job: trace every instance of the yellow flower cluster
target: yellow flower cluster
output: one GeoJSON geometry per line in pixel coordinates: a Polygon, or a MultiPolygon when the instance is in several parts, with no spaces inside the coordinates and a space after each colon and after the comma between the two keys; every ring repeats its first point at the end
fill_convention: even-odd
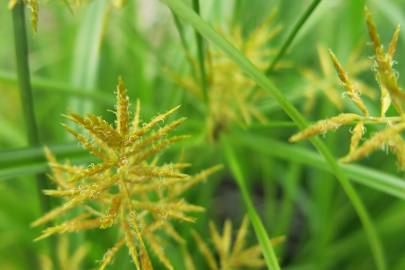
{"type": "MultiPolygon", "coordinates": [[[[266,118],[262,112],[258,109],[258,103],[265,95],[264,91],[256,88],[254,82],[240,70],[239,66],[232,61],[221,51],[214,48],[209,49],[206,64],[207,69],[208,109],[207,123],[209,134],[216,139],[218,133],[227,128],[232,122],[243,126],[251,124],[254,119],[262,123],[266,122],[266,118]]],[[[263,71],[267,68],[270,57],[277,51],[269,47],[269,41],[275,37],[280,31],[281,27],[272,25],[275,13],[271,17],[247,35],[244,35],[242,30],[239,26],[232,27],[229,32],[219,31],[253,63],[263,71]]],[[[172,72],[171,76],[187,91],[201,99],[203,98],[203,93],[199,83],[200,80],[190,76],[186,77],[178,75],[172,72]]],[[[281,61],[276,68],[280,68],[288,66],[288,62],[281,61]]],[[[197,70],[196,64],[194,69],[197,70]]]]}
{"type": "Polygon", "coordinates": [[[395,154],[400,168],[405,171],[405,142],[401,136],[401,132],[405,129],[405,118],[403,104],[405,100],[405,94],[398,83],[397,75],[393,67],[394,63],[393,58],[396,50],[399,34],[399,25],[394,32],[387,50],[385,51],[379,37],[371,15],[367,8],[365,11],[369,35],[373,45],[375,55],[373,68],[380,90],[380,116],[371,116],[370,111],[359,95],[360,92],[357,86],[344,70],[334,54],[330,51],[329,53],[336,70],[339,78],[345,89],[347,95],[352,101],[360,113],[344,113],[315,123],[304,130],[294,135],[290,139],[291,142],[296,142],[320,134],[335,130],[346,125],[353,125],[350,148],[349,153],[340,160],[343,162],[350,162],[358,160],[365,157],[374,151],[380,149],[389,149],[395,154]],[[361,142],[365,132],[365,125],[386,125],[384,127],[362,143],[361,142]],[[398,116],[387,116],[386,112],[392,104],[398,116]]]}
{"type": "Polygon", "coordinates": [[[100,264],[99,269],[105,269],[112,261],[117,252],[126,245],[136,269],[153,269],[144,242],[149,244],[150,248],[168,269],[174,269],[162,249],[162,243],[159,235],[163,233],[178,242],[183,242],[182,238],[176,231],[172,223],[174,220],[191,222],[195,220],[189,213],[204,211],[202,207],[188,203],[183,197],[184,192],[205,179],[209,175],[219,170],[222,166],[214,166],[194,176],[190,176],[180,171],[191,165],[186,163],[175,163],[158,165],[157,155],[171,145],[188,137],[186,136],[169,136],[170,132],[183,123],[186,118],[181,118],[168,123],[163,122],[180,107],[177,107],[155,117],[147,123],[140,124],[140,102],[137,102],[134,117],[130,121],[129,102],[124,82],[120,78],[117,88],[116,123],[115,128],[102,118],[91,114],[84,117],[76,114],[65,116],[87,132],[86,136],[65,124],[65,128],[100,162],[86,166],[74,166],[68,163],[59,165],[48,149],[46,153],[53,173],[52,179],[57,186],[56,189],[44,191],[46,195],[63,198],[65,202],[32,223],[33,226],[38,226],[66,216],[65,222],[46,228],[38,240],[57,234],[82,231],[92,229],[107,229],[113,227],[119,228],[120,233],[115,244],[105,255],[100,264]]]}
{"type": "MultiPolygon", "coordinates": [[[[332,104],[341,111],[343,108],[343,101],[339,86],[339,81],[333,76],[334,66],[329,59],[328,50],[323,46],[318,44],[317,48],[318,56],[321,69],[321,74],[318,73],[311,69],[307,68],[302,69],[301,72],[302,76],[308,81],[308,85],[305,87],[304,92],[306,97],[306,101],[304,104],[304,113],[309,114],[313,109],[315,107],[317,94],[321,91],[332,104]]],[[[361,59],[360,56],[362,46],[357,46],[350,55],[347,62],[348,69],[347,71],[351,76],[351,81],[360,92],[366,96],[374,100],[376,96],[374,89],[372,89],[363,81],[359,77],[359,75],[369,70],[371,59],[361,59]]]]}
{"type": "MultiPolygon", "coordinates": [[[[249,268],[260,268],[266,265],[261,256],[261,247],[257,245],[246,248],[246,238],[249,224],[247,216],[245,216],[240,227],[237,232],[235,240],[232,244],[232,224],[230,220],[226,220],[224,226],[222,236],[218,231],[215,225],[211,220],[210,225],[210,236],[216,252],[216,254],[213,253],[210,248],[197,232],[193,231],[193,237],[200,251],[206,260],[210,270],[235,270],[249,268]]],[[[276,245],[284,241],[284,237],[278,237],[271,240],[272,244],[276,245]]]]}

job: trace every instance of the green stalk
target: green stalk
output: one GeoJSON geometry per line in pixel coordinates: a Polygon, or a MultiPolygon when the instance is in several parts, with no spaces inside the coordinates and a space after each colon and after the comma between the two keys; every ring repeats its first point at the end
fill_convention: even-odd
{"type": "MultiPolygon", "coordinates": [[[[203,40],[201,34],[197,31],[195,29],[195,36],[197,47],[198,58],[200,75],[201,88],[202,88],[204,100],[206,102],[208,102],[208,93],[207,78],[207,74],[205,64],[205,60],[204,45],[203,40]]],[[[198,14],[200,14],[200,9],[199,0],[193,0],[192,5],[193,3],[193,10],[198,14]]]]}
{"type": "Polygon", "coordinates": [[[279,51],[269,66],[266,71],[266,75],[268,76],[273,72],[275,67],[280,60],[288,50],[299,31],[303,26],[307,20],[322,0],[313,0],[312,2],[305,11],[296,23],[284,42],[279,51]]]}
{"type": "Polygon", "coordinates": [[[241,191],[248,215],[253,227],[262,250],[262,253],[265,259],[268,269],[275,270],[281,270],[279,264],[269,237],[263,224],[262,223],[260,218],[256,211],[248,190],[246,185],[246,181],[241,168],[239,164],[238,160],[231,145],[226,141],[228,140],[224,135],[222,142],[225,152],[226,158],[232,173],[241,191]]]}
{"type": "MultiPolygon", "coordinates": [[[[28,46],[25,22],[24,4],[20,0],[12,10],[14,31],[15,45],[17,69],[17,74],[21,97],[24,118],[28,142],[30,146],[36,146],[40,145],[37,126],[35,116],[29,70],[28,51],[28,46]]],[[[49,198],[42,193],[42,190],[46,188],[46,180],[44,175],[37,175],[37,187],[41,204],[42,210],[47,211],[51,208],[49,198]]]]}
{"type": "MultiPolygon", "coordinates": [[[[28,142],[30,146],[38,146],[40,143],[36,121],[30,80],[27,34],[26,32],[24,2],[19,0],[12,11],[14,35],[16,58],[17,74],[21,97],[23,112],[25,123],[28,142]]],[[[44,174],[36,174],[36,180],[37,189],[42,211],[47,212],[51,209],[50,198],[46,196],[42,193],[42,190],[47,188],[46,177],[44,174]]],[[[55,259],[55,242],[50,239],[50,250],[51,258],[55,259]]]]}
{"type": "MultiPolygon", "coordinates": [[[[258,86],[265,90],[278,102],[281,107],[287,114],[297,125],[301,130],[307,128],[307,123],[305,119],[276,86],[259,70],[237,49],[214,30],[210,25],[205,22],[194,12],[189,8],[180,0],[162,0],[180,17],[193,26],[197,30],[208,40],[212,42],[220,49],[231,59],[240,66],[241,69],[255,81],[258,86]]],[[[356,191],[349,181],[345,173],[340,168],[337,162],[324,143],[317,137],[310,140],[324,158],[351,202],[363,226],[376,264],[379,270],[386,270],[385,258],[382,246],[366,209],[356,191]]]]}
{"type": "Polygon", "coordinates": [[[177,31],[179,35],[181,44],[183,48],[183,50],[187,60],[189,63],[192,75],[194,77],[198,76],[196,74],[195,68],[192,57],[191,56],[190,50],[186,40],[183,26],[180,21],[177,15],[173,12],[171,12],[174,20],[177,31]]]}

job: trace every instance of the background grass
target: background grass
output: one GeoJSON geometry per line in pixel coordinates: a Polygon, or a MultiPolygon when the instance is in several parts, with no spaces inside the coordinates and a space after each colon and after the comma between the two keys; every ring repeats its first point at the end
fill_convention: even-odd
{"type": "MultiPolygon", "coordinates": [[[[61,1],[42,2],[38,33],[34,35],[28,26],[29,58],[36,118],[41,142],[51,146],[59,158],[71,158],[74,162],[89,162],[90,157],[83,152],[61,127],[62,114],[72,111],[93,111],[111,120],[114,116],[107,111],[114,105],[113,93],[118,75],[122,75],[126,82],[131,100],[141,98],[144,120],[177,104],[182,104],[179,115],[189,117],[182,131],[192,134],[192,138],[180,146],[171,149],[164,158],[177,158],[182,147],[187,160],[193,163],[190,173],[219,162],[227,165],[222,172],[188,194],[188,199],[207,208],[206,214],[200,216],[195,228],[207,236],[207,220],[212,219],[219,225],[228,217],[238,224],[246,212],[240,190],[226,161],[222,146],[217,143],[207,144],[205,136],[205,105],[183,91],[165,72],[165,66],[182,73],[190,73],[190,66],[170,10],[161,1],[131,0],[121,9],[111,9],[108,0],[90,2],[71,14],[61,1]]],[[[376,269],[364,231],[350,202],[321,157],[308,144],[290,145],[285,141],[296,129],[280,106],[270,96],[263,101],[269,125],[255,125],[245,131],[236,126],[228,134],[232,139],[232,148],[244,177],[247,192],[269,236],[286,235],[286,242],[275,250],[282,269],[376,269]]],[[[0,269],[36,269],[39,255],[47,251],[45,243],[32,243],[39,231],[29,228],[29,223],[40,215],[39,202],[33,173],[46,171],[46,164],[37,160],[42,157],[40,149],[27,146],[23,112],[17,81],[17,68],[14,55],[12,15],[3,2],[0,12],[0,36],[5,37],[0,44],[0,269]]],[[[316,45],[321,44],[334,50],[343,64],[358,43],[367,41],[363,12],[366,3],[374,14],[382,40],[387,42],[396,24],[404,25],[405,0],[363,1],[323,0],[298,33],[284,59],[294,62],[294,68],[269,76],[271,80],[300,112],[305,102],[303,90],[308,83],[299,72],[304,67],[320,71],[316,45]]],[[[388,269],[405,269],[403,228],[405,224],[405,213],[403,173],[399,172],[392,156],[381,152],[355,165],[345,166],[341,169],[352,182],[367,209],[382,243],[388,269]]],[[[283,32],[272,42],[272,46],[281,47],[296,23],[312,1],[218,0],[200,2],[200,15],[213,26],[240,25],[247,34],[269,16],[273,9],[279,11],[275,20],[283,26],[283,32]]],[[[83,269],[89,269],[101,256],[114,238],[113,234],[100,238],[100,232],[92,232],[83,237],[72,237],[72,243],[88,242],[92,247],[83,269]]],[[[215,46],[207,40],[197,46],[194,28],[180,20],[185,45],[196,60],[206,47],[215,46]]],[[[335,158],[345,153],[348,140],[347,132],[339,131],[322,139],[335,158]]],[[[310,121],[320,119],[338,112],[319,90],[316,109],[305,117],[310,121]]],[[[177,269],[184,269],[179,251],[170,243],[166,249],[177,269]]],[[[400,74],[403,69],[405,35],[401,35],[396,68],[400,74]]],[[[113,269],[131,269],[124,251],[114,264],[113,269]]],[[[200,255],[191,249],[200,270],[206,267],[200,255]]],[[[188,240],[188,224],[178,224],[179,229],[188,240]]],[[[369,72],[362,78],[374,86],[377,86],[369,72]]],[[[369,57],[373,51],[366,44],[362,57],[369,57]]],[[[257,242],[253,229],[250,234],[250,242],[257,242]]],[[[403,86],[405,78],[400,75],[399,80],[403,86]]],[[[196,70],[197,79],[201,71],[196,70]]]]}

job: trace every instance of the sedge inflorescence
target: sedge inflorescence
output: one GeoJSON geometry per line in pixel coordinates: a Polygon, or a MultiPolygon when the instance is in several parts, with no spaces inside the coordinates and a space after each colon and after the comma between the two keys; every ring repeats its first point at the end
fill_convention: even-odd
{"type": "Polygon", "coordinates": [[[369,109],[363,101],[360,95],[359,86],[355,84],[343,68],[332,51],[328,51],[337,72],[339,78],[345,89],[346,94],[357,108],[360,113],[343,113],[333,117],[316,122],[307,128],[289,138],[291,142],[296,142],[317,135],[326,133],[330,131],[334,131],[343,126],[353,126],[349,153],[340,160],[343,162],[352,162],[365,157],[376,150],[381,149],[389,149],[396,157],[400,168],[405,171],[405,142],[400,134],[405,128],[405,118],[403,104],[405,100],[405,95],[398,82],[398,76],[394,68],[394,56],[396,49],[400,30],[399,25],[396,29],[393,34],[387,50],[385,50],[380,39],[374,22],[370,13],[366,7],[365,11],[368,30],[374,51],[374,63],[372,67],[380,90],[380,114],[377,116],[372,116],[369,109]],[[366,125],[384,125],[380,130],[362,142],[362,140],[366,132],[366,125]],[[392,106],[397,115],[395,116],[387,116],[387,111],[392,106]]]}
{"type": "MultiPolygon", "coordinates": [[[[239,66],[231,60],[220,50],[213,48],[209,48],[205,65],[207,68],[207,85],[208,93],[207,126],[208,132],[210,136],[215,138],[219,132],[225,129],[232,123],[244,126],[250,125],[254,120],[264,124],[267,120],[266,117],[258,108],[258,106],[265,95],[264,91],[256,87],[254,82],[245,74],[241,70],[239,66]]],[[[269,46],[269,42],[281,31],[281,27],[273,24],[275,13],[268,19],[248,34],[244,34],[242,28],[238,26],[233,26],[227,31],[219,31],[225,37],[249,59],[253,63],[264,72],[268,65],[269,60],[277,51],[269,46]]],[[[180,76],[176,74],[171,74],[175,81],[178,83],[187,91],[203,100],[203,91],[199,83],[201,78],[197,79],[191,76],[180,76]]],[[[280,68],[288,66],[288,61],[281,61],[276,67],[280,68]]],[[[197,65],[194,63],[194,70],[197,70],[197,65]]]]}
{"type": "Polygon", "coordinates": [[[58,188],[44,191],[46,195],[63,198],[65,202],[32,223],[35,227],[65,217],[63,222],[45,229],[37,240],[56,234],[76,232],[93,229],[101,229],[118,228],[117,242],[106,253],[100,263],[99,269],[105,269],[112,261],[116,253],[126,245],[136,269],[153,269],[147,249],[147,245],[167,269],[174,269],[162,248],[162,234],[180,243],[184,241],[175,229],[173,221],[194,222],[195,218],[189,214],[204,211],[202,207],[188,203],[184,198],[184,192],[205,179],[209,175],[220,169],[220,165],[212,167],[193,176],[187,175],[181,171],[191,164],[181,162],[159,165],[158,156],[164,149],[186,138],[186,135],[168,136],[172,131],[184,122],[185,118],[181,118],[168,123],[163,122],[180,107],[174,108],[153,118],[151,121],[141,124],[140,115],[140,103],[137,101],[134,117],[130,120],[129,101],[123,80],[119,79],[117,88],[116,123],[115,128],[102,118],[92,114],[83,117],[73,113],[65,117],[86,131],[86,136],[70,126],[63,125],[81,144],[84,148],[100,161],[89,166],[75,166],[68,163],[59,164],[48,149],[46,153],[53,173],[51,178],[58,188]]]}
{"type": "MultiPolygon", "coordinates": [[[[246,237],[247,237],[249,221],[246,215],[245,216],[236,234],[234,241],[232,241],[232,223],[229,219],[225,221],[222,235],[217,229],[213,221],[211,221],[209,225],[211,240],[215,250],[214,253],[207,242],[204,241],[200,234],[195,231],[191,233],[197,245],[199,250],[204,257],[208,265],[210,270],[232,270],[257,268],[261,268],[265,266],[265,262],[261,256],[261,247],[257,245],[246,247],[246,237]]],[[[284,237],[278,237],[271,240],[272,244],[276,245],[284,241],[284,237]]]]}
{"type": "MultiPolygon", "coordinates": [[[[306,68],[302,69],[301,73],[308,83],[304,90],[306,99],[303,110],[305,114],[309,114],[314,108],[316,104],[316,98],[318,93],[322,93],[337,109],[342,110],[344,106],[340,88],[339,80],[334,77],[334,65],[330,60],[327,48],[322,45],[317,45],[317,51],[321,72],[319,73],[312,69],[306,68]]],[[[361,49],[364,47],[360,43],[351,53],[348,58],[347,65],[347,73],[351,75],[351,81],[354,86],[359,92],[359,94],[364,95],[372,99],[376,98],[375,91],[359,77],[370,68],[371,60],[367,58],[361,58],[361,49]]]]}

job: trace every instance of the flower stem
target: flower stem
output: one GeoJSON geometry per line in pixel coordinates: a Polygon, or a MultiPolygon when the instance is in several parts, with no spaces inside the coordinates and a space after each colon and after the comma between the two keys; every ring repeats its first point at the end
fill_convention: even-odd
{"type": "MultiPolygon", "coordinates": [[[[19,1],[14,7],[12,11],[15,44],[16,60],[18,82],[21,96],[21,100],[27,135],[27,139],[30,146],[39,146],[40,144],[36,120],[35,117],[33,99],[30,78],[29,68],[27,35],[25,21],[24,1],[19,1]]],[[[45,212],[51,210],[50,199],[42,193],[42,190],[47,188],[46,182],[46,178],[44,174],[37,174],[36,177],[37,189],[42,211],[45,212]]],[[[53,245],[54,241],[50,243],[51,257],[54,250],[53,245]]]]}
{"type": "MultiPolygon", "coordinates": [[[[205,64],[205,57],[203,40],[201,34],[197,31],[195,29],[195,35],[197,46],[198,57],[199,67],[200,74],[201,86],[203,93],[204,101],[208,103],[208,95],[207,76],[205,64]]],[[[198,14],[200,14],[200,9],[199,0],[193,0],[192,2],[193,6],[193,10],[198,14]]]]}

